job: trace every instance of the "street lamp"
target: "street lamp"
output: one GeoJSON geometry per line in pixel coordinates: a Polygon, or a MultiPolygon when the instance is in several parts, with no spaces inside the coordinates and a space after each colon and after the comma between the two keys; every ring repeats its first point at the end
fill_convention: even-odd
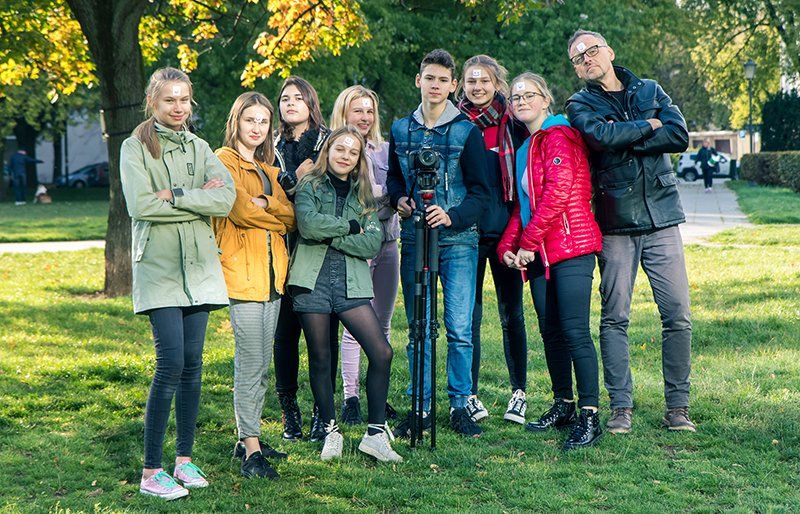
{"type": "Polygon", "coordinates": [[[754,153],[753,123],[752,116],[752,85],[756,70],[756,63],[750,58],[744,65],[744,75],[748,83],[749,108],[749,112],[748,116],[749,120],[748,125],[748,130],[750,142],[750,153],[754,153]]]}

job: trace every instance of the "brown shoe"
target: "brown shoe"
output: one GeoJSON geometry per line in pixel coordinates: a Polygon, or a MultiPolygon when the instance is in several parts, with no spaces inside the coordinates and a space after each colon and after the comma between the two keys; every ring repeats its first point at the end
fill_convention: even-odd
{"type": "Polygon", "coordinates": [[[612,414],[606,425],[609,432],[616,434],[625,434],[631,432],[632,418],[632,408],[617,408],[612,410],[612,414]]]}
{"type": "Polygon", "coordinates": [[[662,426],[666,427],[668,430],[677,431],[685,431],[696,432],[696,426],[689,418],[688,411],[688,407],[680,407],[667,410],[662,421],[662,426]]]}

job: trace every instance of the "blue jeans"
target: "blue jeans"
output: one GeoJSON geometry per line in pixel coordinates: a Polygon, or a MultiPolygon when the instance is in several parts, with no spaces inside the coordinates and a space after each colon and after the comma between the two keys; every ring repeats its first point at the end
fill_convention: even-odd
{"type": "MultiPolygon", "coordinates": [[[[463,408],[471,392],[472,384],[471,368],[472,364],[472,317],[475,299],[478,250],[475,244],[457,244],[439,247],[439,270],[444,300],[444,326],[448,347],[447,364],[448,394],[451,408],[463,408]]],[[[401,254],[401,278],[406,314],[410,328],[413,320],[415,247],[414,243],[403,243],[401,254]]],[[[425,367],[424,406],[426,412],[430,407],[431,390],[430,379],[430,346],[426,340],[425,351],[425,367]]],[[[414,342],[410,331],[407,349],[410,373],[413,377],[413,362],[414,342]]],[[[411,395],[411,383],[407,392],[411,395]]]]}
{"type": "Polygon", "coordinates": [[[13,181],[15,197],[15,202],[25,202],[26,200],[27,179],[26,175],[13,175],[13,181]]]}

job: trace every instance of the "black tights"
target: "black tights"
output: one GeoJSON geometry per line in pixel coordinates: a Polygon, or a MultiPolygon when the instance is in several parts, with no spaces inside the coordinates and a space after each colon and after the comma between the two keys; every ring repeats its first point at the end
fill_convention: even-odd
{"type": "MultiPolygon", "coordinates": [[[[363,349],[369,361],[367,373],[366,388],[368,404],[368,422],[372,424],[385,424],[385,407],[388,395],[389,379],[393,350],[387,341],[379,322],[371,305],[363,305],[337,314],[339,319],[363,349]]],[[[339,356],[331,351],[330,322],[331,314],[311,313],[299,313],[307,344],[308,352],[310,382],[315,401],[319,409],[320,418],[325,424],[335,418],[335,411],[332,386],[330,378],[331,361],[339,356]]]]}

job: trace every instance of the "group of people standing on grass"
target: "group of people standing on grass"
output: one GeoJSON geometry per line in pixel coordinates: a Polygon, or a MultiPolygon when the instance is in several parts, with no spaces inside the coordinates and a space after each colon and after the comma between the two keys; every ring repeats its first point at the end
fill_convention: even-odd
{"type": "MultiPolygon", "coordinates": [[[[503,418],[535,432],[568,427],[564,450],[592,445],[600,439],[598,362],[588,320],[595,261],[600,267],[602,308],[600,338],[605,384],[612,402],[606,430],[619,434],[631,431],[633,402],[627,331],[633,285],[639,264],[648,276],[661,317],[666,409],[662,424],[672,430],[696,430],[688,415],[691,332],[688,285],[678,224],[685,221],[668,155],[686,149],[689,138],[683,116],[658,84],[613,64],[615,53],[600,33],[578,30],[568,42],[568,58],[587,86],[566,101],[567,116],[554,113],[554,99],[544,78],[528,71],[508,81],[507,72],[494,58],[480,54],[465,61],[458,80],[454,59],[444,50],[433,50],[422,60],[416,82],[422,101],[412,113],[392,123],[388,142],[381,136],[378,95],[358,84],[340,92],[326,126],[314,88],[299,76],[286,79],[278,95],[278,112],[260,92],[244,93],[232,104],[223,146],[215,151],[187,128],[192,111],[192,83],[184,73],[169,67],[154,72],[146,91],[147,118],[122,145],[120,177],[133,225],[133,299],[135,313],[149,315],[156,349],[156,368],[145,411],[143,493],[171,500],[188,494],[188,488],[208,486],[206,476],[191,458],[200,394],[203,343],[210,310],[228,307],[235,341],[233,402],[239,439],[234,447],[244,477],[279,477],[270,461],[287,457],[262,439],[260,423],[273,353],[284,440],[303,440],[303,417],[297,400],[301,330],[307,343],[309,379],[314,398],[308,439],[322,442],[321,460],[341,458],[344,439],[337,421],[334,401],[340,348],[344,397],[340,421],[361,424],[359,375],[361,349],[367,355],[367,427],[358,449],[382,462],[402,462],[391,441],[411,435],[411,413],[389,428],[387,420],[398,416],[387,400],[393,351],[389,343],[390,325],[399,286],[410,326],[413,316],[415,237],[412,215],[422,204],[412,157],[422,147],[431,147],[441,156],[434,199],[423,214],[430,227],[439,229],[439,261],[447,345],[447,385],[452,430],[475,438],[483,432],[478,422],[490,415],[479,396],[484,278],[488,261],[495,288],[511,394],[503,418]],[[529,283],[552,385],[553,403],[542,416],[526,424],[527,337],[523,304],[524,282],[529,283]],[[162,467],[162,446],[174,397],[177,432],[175,469],[171,476],[162,467]]],[[[430,426],[430,382],[423,389],[423,426],[430,426]]],[[[408,366],[417,343],[409,331],[408,366]]]]}

